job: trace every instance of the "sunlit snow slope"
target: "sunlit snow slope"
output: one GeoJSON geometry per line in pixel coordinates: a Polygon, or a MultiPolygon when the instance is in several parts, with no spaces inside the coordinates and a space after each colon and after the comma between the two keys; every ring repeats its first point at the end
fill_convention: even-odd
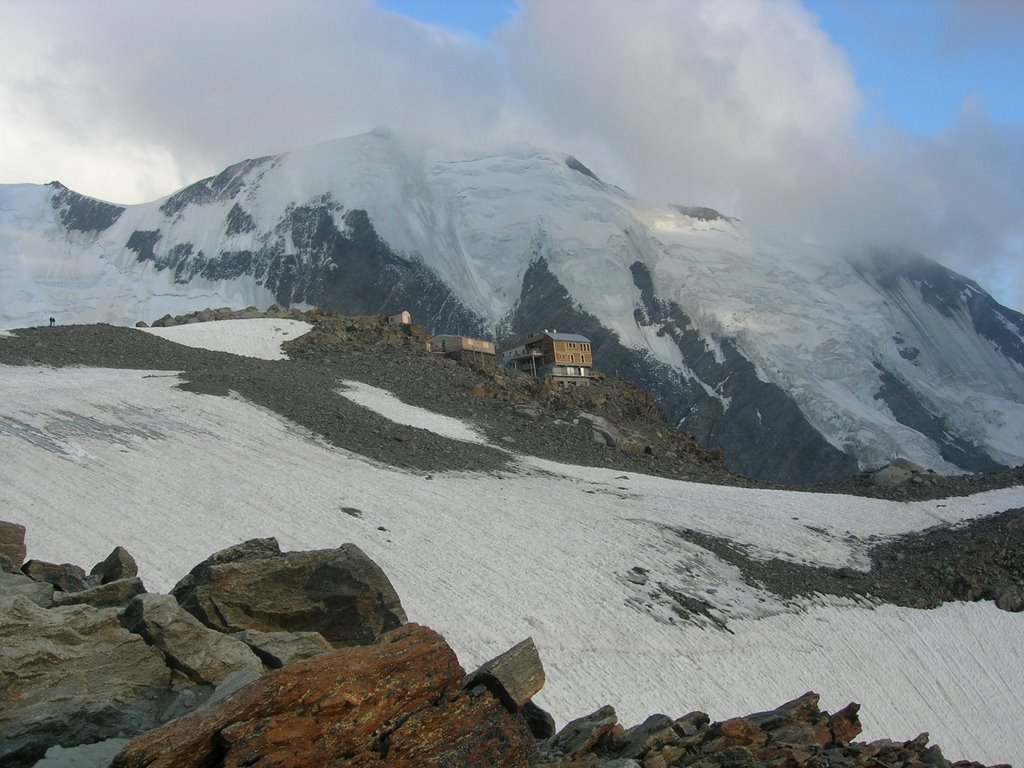
{"type": "Polygon", "coordinates": [[[103,321],[124,324],[210,306],[313,304],[353,314],[409,309],[430,330],[506,337],[542,327],[577,331],[593,338],[596,368],[627,375],[654,393],[672,420],[710,446],[722,448],[734,472],[800,483],[835,477],[903,455],[941,472],[989,471],[1024,461],[1024,316],[996,304],[979,286],[917,255],[881,251],[842,256],[796,241],[769,241],[747,231],[741,222],[708,209],[644,203],[601,181],[574,157],[525,147],[474,149],[426,146],[382,130],[273,157],[248,160],[151,204],[121,207],[86,198],[60,186],[0,186],[0,328],[39,324],[52,314],[62,323],[103,321]]]}
{"type": "MultiPolygon", "coordinates": [[[[391,577],[411,618],[443,633],[469,668],[530,635],[540,648],[549,681],[537,700],[563,722],[611,702],[626,722],[638,722],[656,710],[678,715],[699,708],[718,718],[769,708],[811,689],[823,693],[822,705],[834,710],[853,700],[863,703],[864,738],[909,739],[927,730],[949,758],[1020,763],[1024,758],[1018,727],[1024,715],[1024,615],[998,611],[991,603],[951,604],[929,611],[861,605],[832,598],[789,604],[742,581],[734,567],[668,533],[666,526],[685,527],[731,538],[757,556],[863,568],[865,540],[981,516],[1024,504],[1024,487],[964,498],[906,504],[841,496],[725,488],[521,458],[518,471],[497,477],[473,474],[421,475],[377,464],[327,444],[279,417],[239,399],[184,392],[167,372],[0,367],[0,504],[8,517],[27,526],[28,557],[92,565],[120,543],[134,555],[150,590],[165,590],[214,550],[250,537],[276,536],[285,549],[324,548],[355,541],[391,577]],[[707,622],[687,623],[655,604],[645,586],[630,578],[636,565],[677,590],[708,602],[730,633],[707,622]],[[539,514],[537,498],[560,500],[539,514]]],[[[339,395],[407,423],[475,443],[481,436],[451,419],[397,403],[383,390],[339,382],[339,395]]],[[[203,331],[187,326],[167,332],[177,341],[207,347],[214,329],[224,329],[219,349],[264,350],[281,341],[273,323],[247,323],[242,331],[220,322],[203,331]]]]}

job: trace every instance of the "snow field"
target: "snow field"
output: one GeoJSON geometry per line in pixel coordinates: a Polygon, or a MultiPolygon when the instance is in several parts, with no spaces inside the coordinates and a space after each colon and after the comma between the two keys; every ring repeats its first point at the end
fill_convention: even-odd
{"type": "MultiPolygon", "coordinates": [[[[875,609],[833,599],[787,607],[739,584],[734,569],[693,545],[684,546],[662,526],[688,527],[728,536],[763,554],[837,565],[857,560],[859,544],[846,538],[911,530],[1024,505],[1024,489],[1009,489],[964,499],[904,504],[847,497],[723,488],[524,459],[520,471],[499,476],[460,474],[419,475],[380,465],[327,444],[297,426],[239,399],[180,391],[173,373],[90,369],[0,368],[0,505],[6,517],[26,525],[29,557],[92,566],[119,543],[134,554],[148,589],[163,592],[213,551],[253,536],[276,536],[285,550],[314,549],[354,542],[383,567],[412,619],[441,630],[469,669],[531,635],[540,649],[549,680],[537,700],[562,723],[611,702],[628,725],[658,710],[674,716],[701,708],[717,719],[775,706],[808,690],[820,691],[823,706],[833,710],[853,700],[863,703],[864,738],[908,739],[927,729],[949,757],[1020,763],[1023,757],[1017,726],[1024,715],[1023,615],[1000,612],[991,604],[947,605],[937,610],[875,609]],[[645,600],[644,589],[624,577],[634,565],[714,603],[734,635],[632,607],[645,600]]],[[[393,404],[378,389],[362,402],[389,413],[393,404]]],[[[438,427],[435,414],[404,412],[416,426],[438,427]]]]}

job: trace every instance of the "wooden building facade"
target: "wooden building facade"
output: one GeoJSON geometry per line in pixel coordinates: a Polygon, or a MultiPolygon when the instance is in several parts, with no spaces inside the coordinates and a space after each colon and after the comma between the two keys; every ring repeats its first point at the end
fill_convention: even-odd
{"type": "Polygon", "coordinates": [[[552,331],[528,333],[526,337],[498,350],[499,364],[503,367],[517,370],[539,378],[547,378],[560,385],[589,385],[592,372],[592,350],[590,340],[582,335],[552,331]]]}
{"type": "Polygon", "coordinates": [[[453,335],[440,335],[430,338],[429,351],[436,353],[474,365],[485,368],[494,368],[496,358],[495,343],[487,340],[469,337],[453,335]]]}

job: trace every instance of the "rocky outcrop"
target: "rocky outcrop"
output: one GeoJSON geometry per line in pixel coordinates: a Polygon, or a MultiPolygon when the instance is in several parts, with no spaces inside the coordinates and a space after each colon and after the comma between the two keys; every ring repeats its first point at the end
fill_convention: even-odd
{"type": "Polygon", "coordinates": [[[411,624],[385,634],[376,645],[336,650],[268,674],[217,706],[183,717],[129,743],[113,763],[114,768],[203,768],[262,765],[283,768],[306,768],[313,765],[382,766],[415,768],[450,766],[490,768],[526,767],[534,763],[535,743],[523,723],[490,695],[471,696],[460,688],[464,673],[450,648],[434,631],[411,624]]]}
{"type": "Polygon", "coordinates": [[[218,553],[198,566],[172,589],[172,593],[182,606],[206,625],[221,632],[232,633],[246,630],[295,632],[308,631],[318,632],[336,647],[374,642],[384,632],[404,624],[406,617],[398,597],[383,571],[352,543],[332,550],[280,553],[275,540],[255,540],[218,553]]]}
{"type": "MultiPolygon", "coordinates": [[[[284,632],[249,629],[234,637],[204,625],[168,595],[146,594],[132,555],[119,546],[87,576],[79,565],[29,561],[19,573],[0,572],[0,763],[6,768],[27,768],[49,751],[49,765],[100,765],[93,754],[109,754],[109,746],[97,751],[78,747],[117,737],[134,736],[231,695],[263,674],[265,666],[278,668],[334,649],[322,635],[311,631],[284,632]]],[[[278,622],[329,624],[333,637],[353,643],[365,638],[373,642],[388,626],[405,622],[400,602],[381,570],[352,545],[324,552],[282,553],[274,539],[255,539],[220,551],[196,567],[183,582],[210,600],[254,610],[263,629],[269,620],[260,607],[279,600],[278,622]],[[222,578],[221,567],[247,564],[266,568],[265,578],[248,581],[250,589],[263,592],[242,600],[243,579],[222,578]],[[217,592],[221,584],[232,584],[232,590],[217,592]],[[348,619],[357,623],[346,629],[348,619]]],[[[21,526],[9,525],[3,529],[16,548],[25,538],[21,526]]],[[[20,563],[24,556],[14,551],[7,561],[20,563]]]]}
{"type": "Polygon", "coordinates": [[[98,610],[85,605],[45,609],[22,596],[0,598],[0,716],[0,764],[13,768],[31,764],[54,744],[71,746],[125,734],[139,734],[154,726],[169,686],[170,674],[159,651],[147,645],[143,639],[121,627],[113,610],[98,610]]]}
{"type": "Polygon", "coordinates": [[[950,767],[937,746],[929,746],[927,733],[907,742],[880,741],[861,743],[852,741],[861,731],[856,703],[832,714],[819,710],[819,695],[810,692],[776,709],[712,723],[706,713],[693,712],[676,719],[656,714],[640,725],[626,730],[618,721],[613,708],[607,706],[568,724],[560,733],[540,744],[541,766],[568,768],[635,767],[656,768],[732,766],[761,767],[843,766],[849,768],[890,765],[950,767]]]}

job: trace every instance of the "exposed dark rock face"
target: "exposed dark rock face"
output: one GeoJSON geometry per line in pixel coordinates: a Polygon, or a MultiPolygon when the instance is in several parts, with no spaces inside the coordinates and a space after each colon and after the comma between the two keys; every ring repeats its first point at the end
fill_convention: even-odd
{"type": "Polygon", "coordinates": [[[124,211],[124,207],[112,204],[74,192],[58,182],[51,182],[49,186],[53,187],[54,193],[50,200],[54,210],[59,212],[62,224],[68,231],[99,232],[108,228],[116,222],[124,211]]]}
{"type": "Polygon", "coordinates": [[[941,456],[952,464],[973,472],[994,472],[1009,469],[1004,465],[997,463],[982,449],[973,443],[957,435],[945,418],[934,413],[926,406],[927,398],[914,390],[905,380],[876,363],[881,379],[881,387],[875,398],[884,401],[899,422],[923,434],[939,446],[941,456]]]}
{"type": "Polygon", "coordinates": [[[568,167],[596,181],[600,182],[600,180],[593,171],[576,158],[572,156],[567,156],[565,162],[568,167]]]}
{"type": "MultiPolygon", "coordinates": [[[[157,242],[161,239],[162,233],[158,230],[136,230],[130,235],[125,247],[129,250],[136,252],[139,262],[150,261],[156,261],[155,246],[157,242]]],[[[160,268],[160,262],[157,267],[160,268]]]]}
{"type": "Polygon", "coordinates": [[[727,339],[718,343],[724,357],[721,363],[678,306],[655,296],[651,275],[645,266],[636,262],[632,267],[634,281],[644,302],[634,315],[641,326],[657,326],[659,335],[669,335],[680,350],[686,364],[716,395],[712,395],[698,382],[636,350],[625,347],[597,318],[579,309],[543,259],[537,259],[524,276],[521,297],[504,331],[507,340],[536,328],[570,328],[592,340],[594,358],[602,371],[623,376],[654,395],[671,423],[696,437],[705,446],[723,450],[728,468],[738,474],[780,482],[809,483],[847,476],[857,471],[856,460],[832,447],[807,421],[791,398],[775,385],[758,380],[754,367],[727,339]]]}
{"type": "Polygon", "coordinates": [[[199,205],[232,199],[238,196],[246,184],[256,184],[262,176],[276,161],[276,157],[264,157],[242,161],[230,166],[219,174],[199,181],[170,196],[160,207],[161,212],[168,216],[175,216],[190,204],[199,205]]]}
{"type": "Polygon", "coordinates": [[[736,219],[722,214],[718,211],[709,207],[699,206],[692,206],[672,205],[671,207],[682,214],[705,222],[720,221],[735,221],[736,219]]]}
{"type": "MultiPolygon", "coordinates": [[[[764,560],[752,558],[730,541],[692,530],[676,530],[680,537],[697,544],[738,567],[748,583],[759,585],[785,600],[817,593],[866,599],[915,608],[934,608],[945,602],[991,600],[1004,610],[1017,611],[1024,610],[1018,596],[1024,594],[1024,509],[1013,509],[952,527],[940,527],[897,537],[867,550],[873,567],[869,571],[804,565],[778,559],[764,560]]],[[[676,605],[681,612],[700,612],[700,607],[679,600],[676,605]]]]}
{"type": "Polygon", "coordinates": [[[229,212],[226,222],[225,234],[229,236],[253,231],[257,228],[255,222],[249,213],[242,209],[240,205],[236,202],[229,212]]]}
{"type": "Polygon", "coordinates": [[[909,286],[918,291],[925,302],[947,317],[965,316],[981,336],[987,339],[1007,358],[1024,366],[1024,315],[1000,305],[976,283],[919,254],[904,251],[876,250],[857,262],[860,273],[870,282],[876,285],[901,305],[904,301],[904,292],[909,286]]]}

